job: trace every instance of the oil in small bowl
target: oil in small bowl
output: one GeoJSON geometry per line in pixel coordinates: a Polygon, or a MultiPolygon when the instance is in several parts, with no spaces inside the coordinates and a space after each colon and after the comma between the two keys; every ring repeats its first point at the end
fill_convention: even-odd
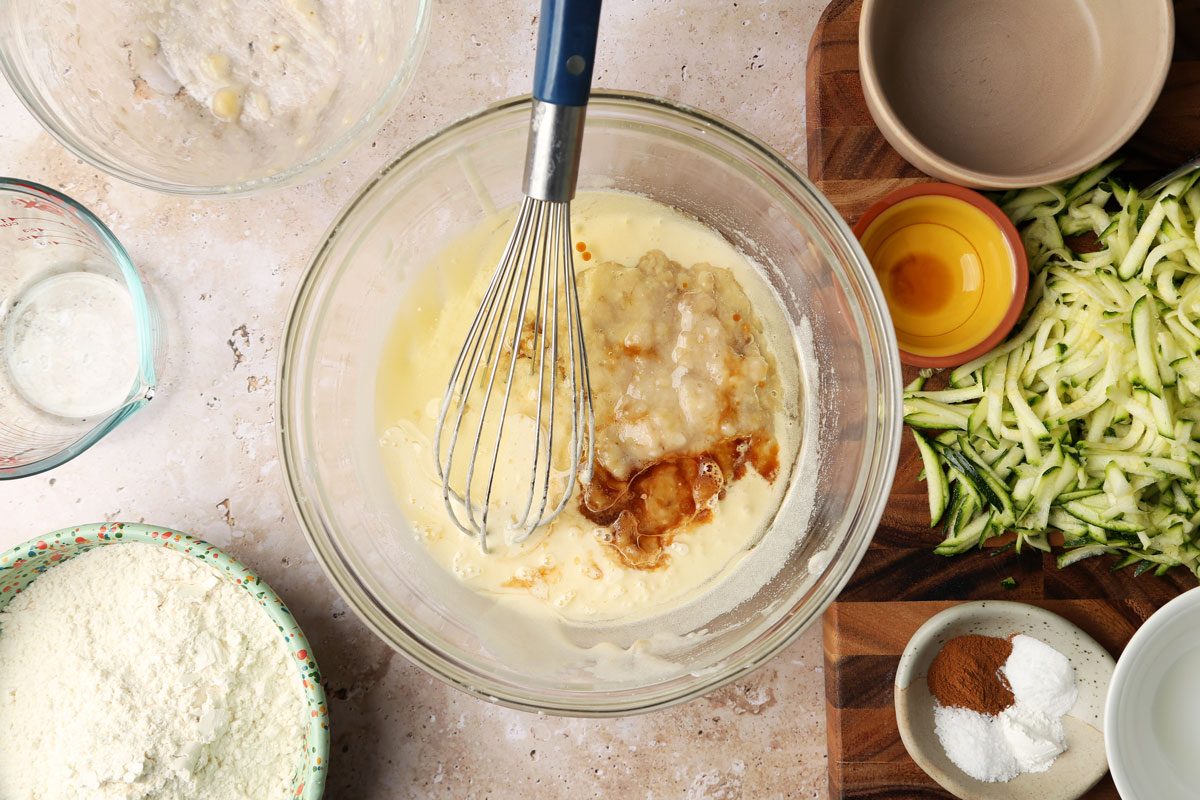
{"type": "Polygon", "coordinates": [[[854,228],[879,280],[893,320],[903,362],[919,367],[943,367],[961,364],[993,348],[1011,329],[1024,301],[1028,278],[1025,256],[1014,227],[994,204],[969,189],[941,184],[923,184],[898,191],[871,208],[854,228]]]}

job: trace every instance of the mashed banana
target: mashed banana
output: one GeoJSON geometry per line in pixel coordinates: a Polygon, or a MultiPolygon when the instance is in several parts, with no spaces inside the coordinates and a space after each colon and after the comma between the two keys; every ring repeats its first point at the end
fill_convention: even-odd
{"type": "Polygon", "coordinates": [[[584,270],[577,275],[586,341],[592,361],[591,380],[596,409],[596,451],[599,462],[617,478],[627,479],[632,472],[668,454],[701,451],[721,440],[747,435],[771,439],[779,392],[777,375],[763,347],[764,333],[744,291],[729,270],[701,263],[687,268],[672,260],[661,250],[652,250],[631,266],[608,262],[584,270]]]}
{"type": "Polygon", "coordinates": [[[702,263],[686,268],[655,249],[630,266],[609,262],[583,270],[578,277],[584,329],[592,366],[591,377],[596,420],[596,477],[582,488],[581,514],[610,529],[602,539],[614,546],[624,566],[646,570],[668,565],[667,549],[676,534],[712,517],[713,509],[733,481],[744,477],[748,464],[766,481],[774,481],[778,472],[778,447],[773,434],[780,390],[777,372],[763,346],[764,333],[744,291],[729,270],[702,263]]]}

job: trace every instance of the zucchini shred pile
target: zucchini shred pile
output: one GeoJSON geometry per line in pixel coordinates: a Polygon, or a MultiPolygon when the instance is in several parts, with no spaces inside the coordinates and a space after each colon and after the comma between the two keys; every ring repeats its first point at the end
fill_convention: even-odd
{"type": "Polygon", "coordinates": [[[1049,531],[1061,531],[1065,539],[1059,567],[1102,553],[1120,556],[1114,570],[1135,564],[1138,573],[1181,565],[1200,575],[1200,262],[1200,173],[1190,173],[1150,198],[1110,177],[1118,163],[1109,163],[1065,184],[1007,193],[998,202],[1020,230],[1032,273],[1026,303],[1014,334],[991,352],[950,372],[947,389],[925,391],[926,372],[904,390],[904,412],[922,458],[933,527],[943,522],[946,536],[935,552],[956,555],[1010,531],[1016,534],[1015,546],[1050,551],[1049,531]]]}

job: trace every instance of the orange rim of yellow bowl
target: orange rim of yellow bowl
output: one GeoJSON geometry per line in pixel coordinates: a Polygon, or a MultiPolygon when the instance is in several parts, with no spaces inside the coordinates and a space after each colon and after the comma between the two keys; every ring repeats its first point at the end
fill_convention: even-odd
{"type": "Polygon", "coordinates": [[[1013,328],[1023,308],[1028,290],[1029,277],[1027,257],[1019,235],[1014,225],[998,206],[976,191],[954,184],[934,182],[919,184],[895,190],[869,207],[853,227],[854,235],[861,240],[870,225],[881,213],[903,201],[919,196],[946,196],[965,202],[982,212],[997,226],[1009,247],[1014,273],[1014,285],[1013,296],[1008,309],[998,325],[983,341],[964,351],[944,356],[926,356],[910,353],[899,347],[900,360],[907,365],[928,368],[956,367],[975,359],[997,346],[1013,328]]]}

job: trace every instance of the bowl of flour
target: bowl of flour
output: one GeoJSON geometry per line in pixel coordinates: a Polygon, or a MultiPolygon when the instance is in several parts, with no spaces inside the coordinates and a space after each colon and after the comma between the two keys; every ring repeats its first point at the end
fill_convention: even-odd
{"type": "Polygon", "coordinates": [[[197,195],[232,194],[291,183],[321,165],[327,165],[378,128],[396,106],[414,76],[427,38],[430,0],[87,0],[0,3],[0,69],[24,104],[51,134],[81,159],[120,178],[161,191],[197,195]]]}
{"type": "Polygon", "coordinates": [[[0,553],[0,800],[51,798],[55,800],[317,800],[323,795],[329,740],[326,701],[312,649],[279,596],[241,563],[210,544],[177,531],[136,524],[109,523],[61,530],[0,553]]]}

